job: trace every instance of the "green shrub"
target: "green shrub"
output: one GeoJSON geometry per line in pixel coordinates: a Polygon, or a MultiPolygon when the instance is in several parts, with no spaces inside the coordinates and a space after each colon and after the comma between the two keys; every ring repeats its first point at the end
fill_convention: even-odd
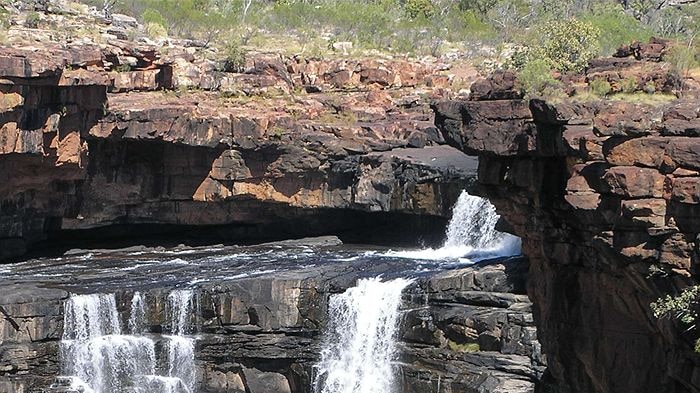
{"type": "Polygon", "coordinates": [[[25,23],[25,27],[30,28],[38,28],[41,21],[41,18],[38,12],[31,12],[26,16],[25,23]]]}
{"type": "Polygon", "coordinates": [[[547,96],[551,95],[560,86],[560,82],[552,76],[552,71],[547,61],[539,59],[528,62],[518,75],[518,82],[523,93],[530,97],[547,96]]]}
{"type": "Polygon", "coordinates": [[[146,31],[148,36],[153,39],[158,39],[167,37],[167,32],[166,28],[162,25],[158,23],[154,22],[150,22],[146,24],[146,31]]]}
{"type": "Polygon", "coordinates": [[[461,344],[451,340],[448,340],[447,345],[449,349],[455,352],[461,352],[466,353],[477,352],[481,351],[479,343],[469,343],[461,344]]]}
{"type": "MultiPolygon", "coordinates": [[[[698,315],[698,311],[700,296],[700,286],[696,285],[684,289],[679,295],[675,296],[667,295],[650,304],[650,308],[656,318],[668,318],[677,320],[689,327],[688,330],[693,330],[696,326],[698,315]]],[[[694,351],[700,354],[700,339],[696,339],[694,346],[694,351]]]]}
{"type": "Polygon", "coordinates": [[[6,10],[5,9],[0,7],[0,29],[7,29],[11,26],[11,22],[10,13],[6,10]]]}
{"type": "Polygon", "coordinates": [[[635,77],[629,76],[620,81],[621,92],[629,94],[633,93],[637,90],[638,84],[637,80],[635,77]]]}
{"type": "Polygon", "coordinates": [[[226,46],[223,53],[224,55],[222,71],[229,72],[242,72],[245,65],[246,59],[246,52],[234,41],[230,41],[226,46]]]}
{"type": "MultiPolygon", "coordinates": [[[[152,23],[165,27],[167,33],[188,38],[206,38],[212,30],[217,30],[222,26],[224,14],[218,9],[226,3],[206,0],[121,0],[117,9],[120,11],[139,16],[146,26],[152,23]]],[[[228,11],[225,16],[232,16],[228,11]]]]}
{"type": "Polygon", "coordinates": [[[406,12],[410,18],[414,19],[419,17],[428,18],[434,15],[435,11],[435,7],[430,0],[406,0],[404,7],[406,12]]]}
{"type": "Polygon", "coordinates": [[[151,9],[146,9],[142,15],[142,19],[144,24],[152,23],[156,23],[162,26],[166,26],[167,23],[164,17],[157,10],[151,9]]]}
{"type": "Polygon", "coordinates": [[[644,85],[643,90],[648,94],[654,94],[656,91],[656,85],[653,81],[649,81],[644,85]]]}
{"type": "Polygon", "coordinates": [[[602,97],[607,96],[611,92],[612,88],[610,83],[606,79],[600,78],[596,78],[589,82],[589,86],[592,92],[596,95],[602,97]]]}
{"type": "Polygon", "coordinates": [[[691,43],[686,44],[684,43],[678,43],[672,47],[664,57],[664,60],[668,61],[673,68],[673,70],[683,77],[687,76],[689,70],[699,66],[698,59],[699,55],[698,50],[699,48],[691,43]]]}
{"type": "Polygon", "coordinates": [[[462,37],[466,37],[480,39],[485,39],[495,37],[495,31],[493,27],[480,19],[474,11],[464,11],[460,16],[459,21],[461,30],[456,28],[451,29],[454,31],[458,30],[462,37]]]}
{"type": "Polygon", "coordinates": [[[650,304],[653,313],[656,318],[670,318],[678,320],[687,325],[694,325],[698,317],[698,308],[700,296],[700,286],[697,285],[686,288],[677,296],[667,295],[650,304]]]}
{"type": "Polygon", "coordinates": [[[530,47],[529,59],[542,59],[550,64],[551,68],[563,72],[580,72],[587,66],[589,61],[596,56],[599,50],[598,39],[600,35],[600,31],[590,23],[573,19],[561,21],[549,21],[537,27],[537,35],[540,40],[539,45],[534,45],[530,47]]]}
{"type": "Polygon", "coordinates": [[[125,64],[120,64],[114,68],[114,71],[119,72],[127,72],[131,71],[131,67],[129,64],[123,63],[125,64]]]}

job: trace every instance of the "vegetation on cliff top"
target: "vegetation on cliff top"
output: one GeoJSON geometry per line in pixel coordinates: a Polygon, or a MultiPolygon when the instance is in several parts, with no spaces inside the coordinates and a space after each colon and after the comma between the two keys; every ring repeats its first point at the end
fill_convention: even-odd
{"type": "Polygon", "coordinates": [[[243,44],[264,45],[273,42],[275,36],[280,37],[280,43],[292,50],[323,52],[337,42],[351,41],[356,48],[415,55],[438,54],[458,48],[478,55],[482,46],[492,47],[491,55],[512,51],[512,46],[538,49],[532,56],[559,61],[552,67],[562,70],[576,69],[587,56],[612,53],[619,45],[636,40],[645,41],[653,35],[669,37],[690,37],[697,32],[700,15],[700,5],[664,7],[661,0],[359,0],[82,0],[86,3],[135,16],[145,24],[160,24],[169,35],[206,40],[236,40],[243,44]],[[557,60],[562,50],[569,50],[574,58],[557,60]]]}
{"type": "MultiPolygon", "coordinates": [[[[96,7],[134,16],[144,25],[149,36],[156,39],[168,36],[195,39],[207,45],[218,46],[228,70],[235,71],[245,62],[245,48],[286,53],[287,55],[322,56],[353,54],[447,55],[449,59],[466,56],[485,73],[504,66],[519,70],[522,88],[528,95],[554,97],[562,94],[561,85],[554,76],[584,71],[591,59],[612,54],[620,45],[648,41],[652,36],[672,38],[680,42],[666,57],[678,75],[686,74],[700,63],[700,40],[695,39],[700,23],[700,3],[681,6],[669,6],[662,0],[320,0],[81,0],[96,7]]],[[[609,96],[610,90],[601,79],[591,84],[590,91],[594,97],[609,96]]],[[[626,93],[636,93],[633,87],[626,93]]]]}

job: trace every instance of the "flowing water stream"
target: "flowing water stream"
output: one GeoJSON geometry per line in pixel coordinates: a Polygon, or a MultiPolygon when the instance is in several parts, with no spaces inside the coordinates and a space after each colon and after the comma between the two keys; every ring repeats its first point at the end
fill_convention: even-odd
{"type": "Polygon", "coordinates": [[[390,251],[386,255],[396,257],[423,260],[448,260],[461,259],[472,262],[492,258],[516,255],[521,253],[521,241],[518,237],[497,231],[496,224],[500,217],[496,212],[495,207],[486,199],[470,195],[467,191],[463,191],[453,209],[452,217],[446,230],[443,246],[437,249],[429,248],[418,250],[390,251]]]}
{"type": "Polygon", "coordinates": [[[394,367],[397,333],[401,318],[402,291],[417,277],[470,264],[482,259],[520,254],[520,239],[494,230],[498,216],[490,202],[463,192],[453,210],[453,216],[447,228],[445,244],[437,249],[386,251],[349,248],[323,248],[274,246],[265,248],[222,248],[133,252],[118,256],[93,254],[79,255],[69,262],[59,258],[39,266],[18,264],[8,277],[18,280],[37,280],[62,282],[64,276],[73,277],[75,292],[95,294],[72,294],[65,303],[64,331],[61,343],[61,381],[75,392],[94,393],[195,393],[197,389],[195,360],[197,300],[195,289],[210,282],[223,282],[259,276],[271,276],[302,268],[314,268],[321,272],[334,272],[336,265],[353,266],[358,276],[356,286],[329,297],[328,323],[321,338],[322,348],[319,361],[314,367],[313,389],[315,393],[395,393],[394,367]],[[149,321],[149,288],[187,288],[170,291],[165,298],[163,332],[151,332],[151,326],[160,322],[149,321]],[[118,310],[115,293],[124,293],[124,288],[133,294],[130,303],[118,310]],[[87,271],[86,279],[77,278],[87,271]]]}
{"type": "MultiPolygon", "coordinates": [[[[359,280],[356,286],[340,294],[331,296],[329,304],[329,323],[325,334],[321,359],[315,368],[314,393],[395,393],[394,372],[392,365],[394,359],[398,326],[400,319],[401,293],[412,281],[402,278],[386,281],[376,278],[359,280]]],[[[488,200],[470,195],[463,191],[453,209],[453,214],[446,231],[446,239],[442,248],[411,251],[389,252],[384,255],[404,258],[437,260],[467,258],[480,259],[496,256],[515,255],[520,253],[520,238],[499,232],[495,228],[499,216],[488,200]]]]}

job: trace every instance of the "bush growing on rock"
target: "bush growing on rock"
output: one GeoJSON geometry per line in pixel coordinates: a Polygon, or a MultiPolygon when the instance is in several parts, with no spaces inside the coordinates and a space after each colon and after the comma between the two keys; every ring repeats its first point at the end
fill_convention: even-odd
{"type": "Polygon", "coordinates": [[[146,24],[146,32],[148,36],[153,39],[158,39],[167,37],[167,32],[166,28],[162,25],[158,23],[154,22],[150,22],[146,24]]]}
{"type": "Polygon", "coordinates": [[[560,82],[552,76],[552,71],[548,61],[541,59],[537,59],[527,63],[518,75],[518,83],[522,92],[526,94],[529,98],[536,97],[542,97],[553,96],[560,87],[560,82]]]}
{"type": "Polygon", "coordinates": [[[563,72],[580,72],[587,66],[589,61],[597,55],[600,47],[598,40],[601,31],[588,22],[572,19],[563,21],[554,21],[540,25],[537,29],[537,35],[541,41],[540,45],[530,47],[530,58],[537,59],[542,59],[550,64],[553,69],[563,72]]]}
{"type": "MultiPolygon", "coordinates": [[[[688,327],[688,330],[695,330],[697,326],[698,312],[700,305],[700,285],[695,285],[685,289],[677,296],[667,295],[650,304],[652,312],[656,318],[668,318],[679,321],[688,327]]],[[[695,343],[694,350],[700,354],[700,338],[695,343]]]]}
{"type": "Polygon", "coordinates": [[[689,71],[694,68],[700,66],[700,47],[692,42],[686,43],[681,43],[674,45],[668,53],[664,56],[664,60],[668,61],[676,72],[682,77],[686,77],[689,71]]]}
{"type": "Polygon", "coordinates": [[[635,77],[629,76],[625,78],[620,82],[620,88],[623,93],[625,93],[629,94],[633,93],[637,90],[638,84],[637,80],[635,77]]]}
{"type": "Polygon", "coordinates": [[[244,50],[234,41],[227,44],[224,50],[224,58],[222,64],[222,71],[229,72],[242,72],[245,65],[246,58],[246,54],[244,50]]]}
{"type": "Polygon", "coordinates": [[[26,16],[25,23],[25,27],[30,28],[38,28],[41,21],[41,16],[36,12],[31,12],[26,16]]]}
{"type": "Polygon", "coordinates": [[[589,82],[589,86],[591,90],[594,94],[598,96],[603,97],[607,96],[612,90],[611,84],[606,80],[602,78],[596,78],[589,82]]]}

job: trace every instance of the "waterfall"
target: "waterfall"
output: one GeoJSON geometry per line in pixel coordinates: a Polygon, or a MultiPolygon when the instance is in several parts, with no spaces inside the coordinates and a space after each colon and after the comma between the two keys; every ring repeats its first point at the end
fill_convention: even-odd
{"type": "Polygon", "coordinates": [[[132,298],[130,311],[130,315],[128,323],[129,330],[131,334],[143,334],[146,330],[146,315],[144,302],[140,292],[135,292],[132,298]]]}
{"type": "Polygon", "coordinates": [[[435,249],[431,248],[413,251],[391,251],[385,255],[389,256],[414,259],[434,260],[467,258],[473,261],[489,258],[516,255],[520,254],[521,248],[520,238],[512,235],[500,232],[495,229],[496,224],[500,217],[497,213],[495,207],[486,199],[471,195],[466,191],[462,191],[452,210],[452,216],[446,230],[446,239],[442,247],[435,249]]]}
{"type": "MultiPolygon", "coordinates": [[[[192,292],[177,291],[167,298],[173,304],[171,322],[174,335],[168,337],[167,370],[158,370],[158,355],[154,338],[145,335],[147,324],[144,297],[138,292],[133,294],[127,327],[129,334],[123,334],[114,294],[71,295],[64,304],[64,333],[60,344],[61,356],[61,373],[70,380],[70,388],[75,391],[87,393],[190,393],[194,391],[194,338],[186,337],[189,306],[177,303],[180,298],[191,304],[192,292]]],[[[63,381],[58,386],[65,386],[63,381]]]]}
{"type": "Polygon", "coordinates": [[[398,329],[402,290],[412,282],[403,278],[384,282],[377,278],[359,280],[356,287],[350,288],[344,293],[331,296],[329,302],[329,320],[323,343],[320,362],[315,366],[314,389],[316,393],[392,393],[394,384],[394,371],[392,367],[396,349],[395,342],[398,329]]]}
{"type": "Polygon", "coordinates": [[[493,205],[486,199],[471,195],[463,191],[454,206],[452,212],[452,217],[448,225],[446,232],[446,239],[443,248],[467,246],[476,249],[485,249],[496,246],[502,239],[506,235],[495,230],[495,227],[499,217],[493,205]]]}
{"type": "Polygon", "coordinates": [[[170,322],[172,335],[166,336],[168,340],[168,377],[179,377],[188,391],[192,392],[194,388],[195,373],[194,356],[195,343],[193,338],[184,336],[187,334],[188,320],[192,306],[193,292],[189,290],[178,290],[171,292],[168,296],[168,305],[167,309],[170,317],[170,322]]]}
{"type": "Polygon", "coordinates": [[[155,374],[155,342],[149,338],[141,336],[123,335],[122,333],[114,295],[93,294],[91,295],[73,295],[65,302],[64,321],[64,331],[61,343],[62,374],[74,377],[74,385],[95,393],[121,393],[129,386],[134,386],[134,376],[155,374]]]}
{"type": "Polygon", "coordinates": [[[168,298],[167,313],[168,311],[172,334],[178,336],[182,336],[186,334],[188,325],[187,321],[191,308],[193,297],[193,292],[190,290],[176,290],[169,293],[168,298]]]}

